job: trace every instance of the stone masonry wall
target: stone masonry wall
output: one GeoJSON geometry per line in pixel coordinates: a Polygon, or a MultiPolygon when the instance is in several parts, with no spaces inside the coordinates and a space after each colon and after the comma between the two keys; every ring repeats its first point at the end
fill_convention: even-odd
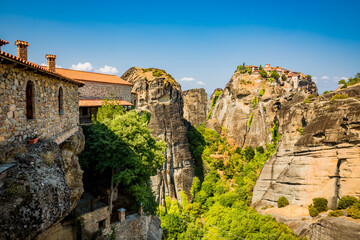
{"type": "Polygon", "coordinates": [[[78,95],[78,86],[73,84],[68,83],[59,80],[48,75],[36,73],[21,68],[17,68],[10,65],[0,63],[0,146],[12,143],[19,143],[36,134],[41,138],[48,139],[76,126],[79,120],[78,95]],[[26,86],[28,81],[32,81],[34,85],[34,119],[27,120],[26,115],[26,86]],[[60,115],[58,111],[58,95],[60,85],[63,89],[63,114],[60,115]]]}
{"type": "Polygon", "coordinates": [[[119,85],[115,84],[97,83],[87,82],[84,84],[86,85],[81,88],[79,88],[80,98],[81,99],[98,99],[109,98],[111,97],[117,99],[119,98],[128,102],[132,103],[132,99],[131,92],[132,86],[128,85],[119,85]]]}

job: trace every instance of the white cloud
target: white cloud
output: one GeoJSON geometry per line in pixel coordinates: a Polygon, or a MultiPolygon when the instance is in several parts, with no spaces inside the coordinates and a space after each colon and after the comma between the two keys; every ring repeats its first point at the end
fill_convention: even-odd
{"type": "MultiPolygon", "coordinates": [[[[43,66],[47,67],[47,64],[45,63],[41,63],[41,66],[43,66]]],[[[56,68],[62,68],[62,66],[56,65],[56,68]]]]}
{"type": "Polygon", "coordinates": [[[117,74],[118,72],[118,70],[114,67],[106,65],[105,66],[97,70],[98,72],[106,74],[117,74]]]}
{"type": "Polygon", "coordinates": [[[201,85],[207,85],[205,83],[201,81],[197,81],[196,84],[201,85]]]}
{"type": "Polygon", "coordinates": [[[317,80],[319,78],[315,77],[312,77],[312,80],[317,80]]]}
{"type": "Polygon", "coordinates": [[[326,80],[330,78],[327,76],[322,76],[321,79],[326,80]]]}
{"type": "Polygon", "coordinates": [[[83,63],[78,63],[77,65],[73,65],[72,64],[71,69],[83,71],[92,71],[93,69],[93,67],[91,63],[87,62],[83,63]]]}
{"type": "Polygon", "coordinates": [[[184,77],[180,79],[180,81],[189,82],[196,80],[195,79],[191,77],[184,77]]]}
{"type": "Polygon", "coordinates": [[[341,79],[343,79],[347,81],[349,78],[345,77],[341,77],[341,79]]]}

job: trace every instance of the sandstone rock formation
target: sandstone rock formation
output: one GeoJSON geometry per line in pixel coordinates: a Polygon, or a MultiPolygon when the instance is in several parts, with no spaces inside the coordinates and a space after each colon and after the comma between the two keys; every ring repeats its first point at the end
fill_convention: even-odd
{"type": "Polygon", "coordinates": [[[183,106],[184,116],[185,120],[186,120],[193,126],[197,126],[206,120],[207,116],[208,109],[207,108],[207,95],[204,88],[199,88],[201,89],[192,89],[184,91],[183,92],[184,108],[183,106]]]}
{"type": "Polygon", "coordinates": [[[295,96],[293,100],[284,104],[279,114],[280,126],[279,130],[282,135],[277,152],[264,166],[254,188],[252,203],[257,207],[268,205],[275,205],[280,196],[285,196],[291,204],[306,206],[311,203],[314,197],[323,197],[329,200],[329,208],[334,208],[341,197],[347,195],[360,197],[360,102],[358,98],[360,94],[360,85],[356,85],[320,96],[311,103],[304,103],[305,96],[295,96]],[[341,94],[350,97],[345,99],[330,100],[336,94],[341,94]]]}
{"type": "Polygon", "coordinates": [[[273,126],[273,122],[285,101],[286,103],[295,93],[306,93],[317,94],[317,88],[313,81],[302,75],[299,84],[296,89],[295,84],[290,81],[282,80],[272,82],[257,76],[253,76],[246,74],[242,74],[236,71],[233,76],[219,97],[211,113],[211,117],[206,126],[219,132],[220,127],[226,127],[228,138],[233,138],[238,145],[242,147],[247,146],[264,146],[271,141],[271,129],[273,126]]]}
{"type": "Polygon", "coordinates": [[[33,145],[26,145],[18,148],[8,155],[7,161],[15,163],[15,166],[9,169],[5,177],[0,180],[0,224],[1,228],[0,235],[0,239],[31,239],[65,217],[71,210],[75,203],[80,197],[83,191],[82,180],[82,172],[77,161],[77,155],[83,150],[84,144],[84,137],[81,130],[59,147],[56,143],[46,140],[39,140],[39,142],[33,145]]]}
{"type": "Polygon", "coordinates": [[[134,67],[128,70],[123,74],[122,78],[134,85],[132,89],[139,94],[139,101],[138,108],[147,111],[151,113],[151,118],[149,126],[153,131],[153,135],[160,140],[164,140],[168,145],[165,155],[166,159],[162,169],[157,176],[152,177],[152,186],[157,198],[159,202],[163,200],[165,195],[175,198],[181,201],[179,191],[184,190],[189,196],[189,193],[194,175],[194,167],[193,160],[190,153],[189,148],[185,125],[183,117],[183,99],[180,85],[168,74],[165,71],[156,69],[145,69],[134,67]]]}

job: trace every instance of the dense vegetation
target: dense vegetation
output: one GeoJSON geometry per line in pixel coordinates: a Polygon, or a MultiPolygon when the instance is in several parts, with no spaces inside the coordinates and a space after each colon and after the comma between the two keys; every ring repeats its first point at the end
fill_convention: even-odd
{"type": "Polygon", "coordinates": [[[340,80],[339,83],[340,84],[342,84],[342,87],[340,88],[345,88],[349,86],[354,85],[358,83],[360,83],[360,73],[357,73],[355,77],[353,78],[349,78],[347,82],[345,79],[340,80]]]}
{"type": "MultiPolygon", "coordinates": [[[[197,166],[197,177],[194,178],[191,193],[192,200],[189,204],[185,193],[181,193],[182,203],[166,198],[166,206],[160,206],[158,214],[162,221],[161,225],[166,239],[299,239],[284,224],[280,224],[270,216],[262,216],[250,207],[253,187],[264,164],[275,151],[277,141],[280,135],[273,132],[273,143],[268,145],[266,149],[259,147],[255,150],[251,147],[242,149],[235,145],[230,145],[226,138],[226,128],[221,135],[201,125],[197,129],[193,128],[188,134],[191,146],[191,151],[197,166]]],[[[277,121],[274,121],[273,131],[277,131],[277,121]]]]}
{"type": "Polygon", "coordinates": [[[158,141],[152,136],[148,127],[149,117],[146,113],[142,115],[135,111],[128,112],[121,106],[112,101],[106,101],[105,105],[99,108],[96,119],[93,119],[94,124],[84,128],[86,139],[85,149],[80,156],[80,162],[85,172],[96,174],[105,173],[104,178],[107,178],[107,185],[111,190],[111,198],[112,200],[113,190],[117,188],[126,189],[127,195],[135,199],[134,204],[138,206],[142,203],[146,213],[153,214],[157,208],[157,204],[150,186],[150,176],[155,175],[162,165],[165,160],[163,153],[166,148],[166,144],[162,141],[158,141]]]}

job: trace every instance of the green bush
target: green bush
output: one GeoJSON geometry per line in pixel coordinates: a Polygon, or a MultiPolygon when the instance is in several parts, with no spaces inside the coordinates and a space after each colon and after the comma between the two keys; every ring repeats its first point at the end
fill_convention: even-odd
{"type": "Polygon", "coordinates": [[[251,113],[248,121],[248,128],[250,129],[253,118],[253,113],[251,113]]]}
{"type": "Polygon", "coordinates": [[[339,86],[341,84],[346,84],[346,80],[342,79],[338,82],[339,86]]]}
{"type": "Polygon", "coordinates": [[[278,71],[274,70],[271,72],[271,77],[277,79],[277,81],[280,77],[280,75],[276,72],[278,71]]]}
{"type": "Polygon", "coordinates": [[[349,97],[346,95],[340,94],[336,94],[329,100],[332,101],[333,101],[337,99],[345,99],[349,97]]]}
{"type": "Polygon", "coordinates": [[[314,101],[316,96],[312,94],[310,95],[308,95],[306,99],[305,98],[304,103],[310,103],[314,101]]]}
{"type": "Polygon", "coordinates": [[[331,91],[327,90],[323,92],[323,95],[329,93],[334,92],[330,90],[331,91]]]}
{"type": "Polygon", "coordinates": [[[328,200],[324,198],[314,198],[313,200],[313,204],[314,206],[318,211],[320,213],[328,210],[328,200]]]}
{"type": "Polygon", "coordinates": [[[281,208],[286,206],[289,205],[289,202],[286,197],[283,196],[279,198],[277,202],[278,207],[281,208]]]}
{"type": "Polygon", "coordinates": [[[262,88],[259,93],[260,96],[263,96],[265,92],[265,88],[262,88]]]}
{"type": "Polygon", "coordinates": [[[261,69],[260,72],[261,77],[263,78],[267,77],[267,72],[263,69],[261,69]]]}
{"type": "Polygon", "coordinates": [[[326,215],[329,217],[339,217],[344,215],[342,211],[340,210],[334,210],[336,211],[331,211],[326,215]]]}
{"type": "Polygon", "coordinates": [[[255,153],[254,149],[250,146],[248,146],[247,148],[246,146],[244,153],[245,153],[245,157],[248,162],[252,160],[254,158],[255,154],[255,153]]]}
{"type": "Polygon", "coordinates": [[[353,204],[351,207],[346,210],[347,214],[351,217],[355,219],[360,219],[360,202],[356,202],[358,203],[353,204]]]}
{"type": "Polygon", "coordinates": [[[301,135],[303,131],[303,129],[304,128],[300,127],[296,130],[300,133],[298,134],[301,135]]]}
{"type": "Polygon", "coordinates": [[[257,148],[256,146],[256,153],[258,153],[263,154],[265,151],[263,147],[262,146],[258,146],[257,148]]]}
{"type": "Polygon", "coordinates": [[[285,81],[287,80],[287,78],[285,74],[283,75],[282,76],[282,80],[285,81]]]}
{"type": "Polygon", "coordinates": [[[311,204],[308,206],[309,214],[311,217],[315,217],[318,216],[319,213],[317,209],[311,204]]]}
{"type": "Polygon", "coordinates": [[[337,209],[344,209],[348,208],[359,201],[356,199],[358,198],[351,196],[348,195],[343,197],[339,200],[338,204],[337,209]]]}
{"type": "Polygon", "coordinates": [[[252,108],[255,109],[257,104],[259,100],[256,96],[255,96],[251,103],[252,104],[252,108]]]}

